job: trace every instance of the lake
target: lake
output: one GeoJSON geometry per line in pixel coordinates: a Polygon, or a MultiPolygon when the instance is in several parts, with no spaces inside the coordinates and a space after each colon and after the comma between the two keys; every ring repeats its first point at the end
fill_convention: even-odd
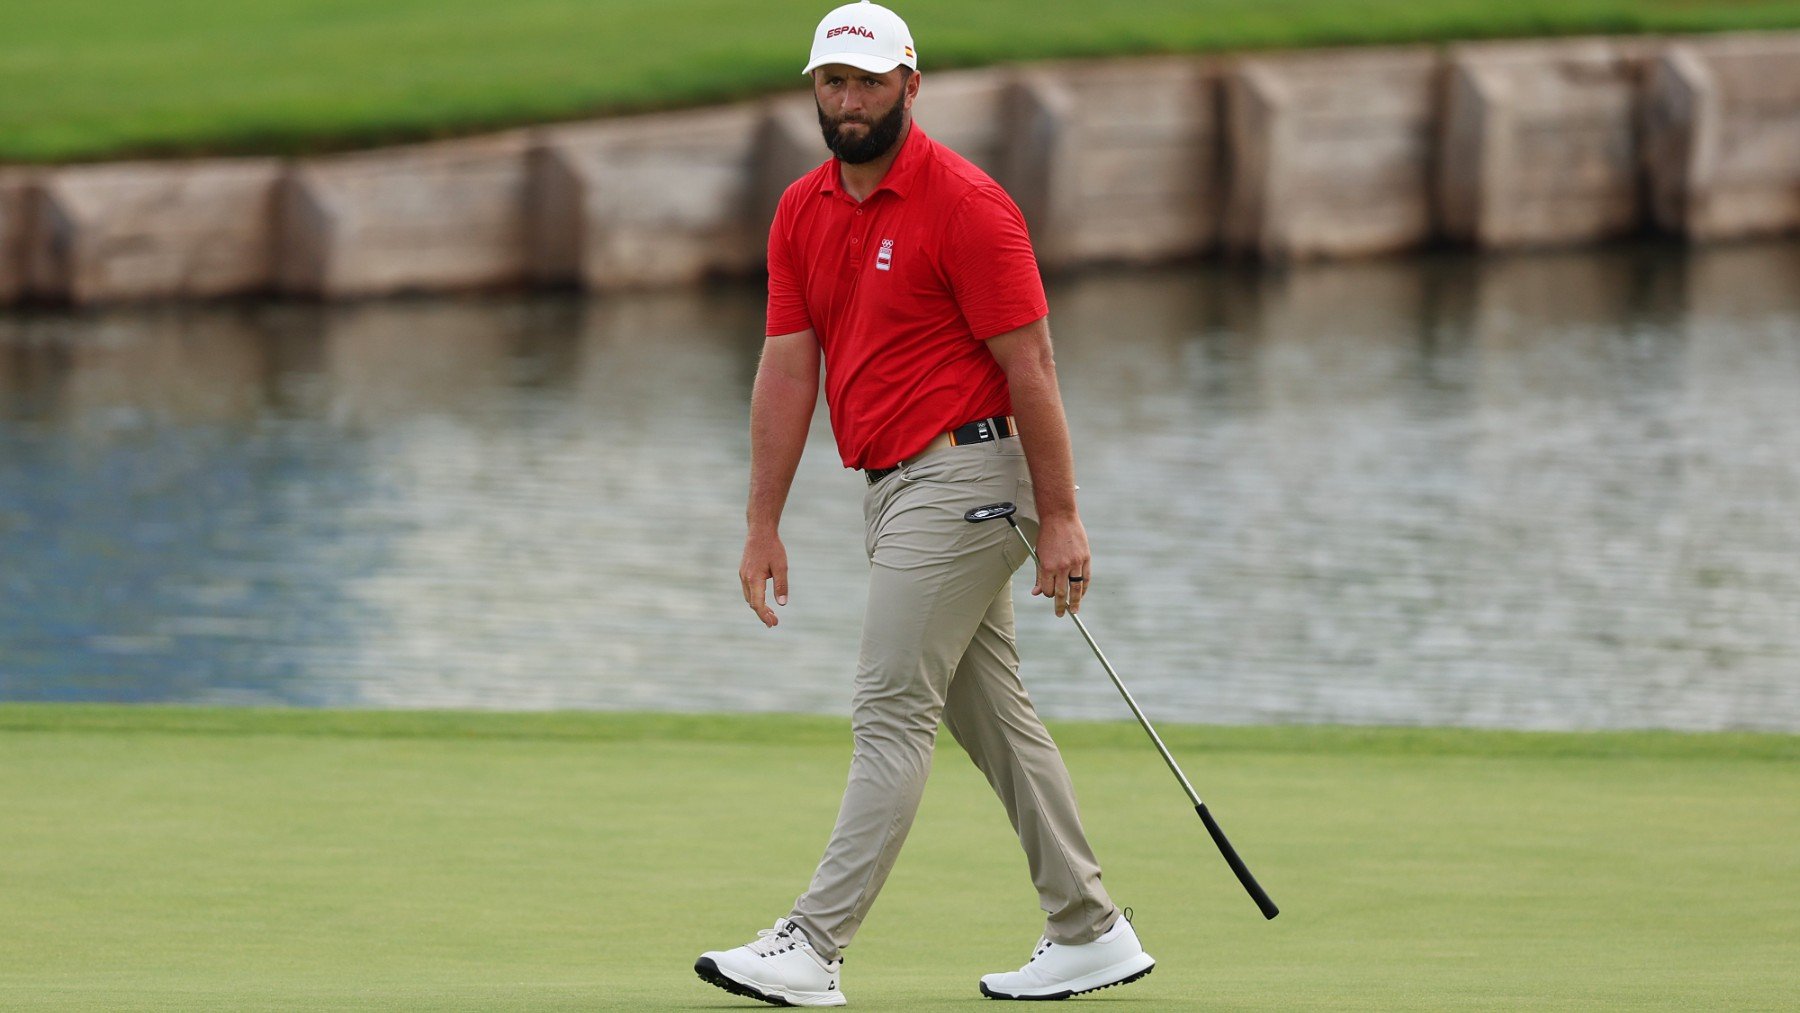
{"type": "MultiPolygon", "coordinates": [[[[1555,728],[1800,729],[1800,244],[1696,248],[1650,246],[1484,258],[1456,254],[1270,271],[1210,263],[1082,274],[1051,283],[1052,318],[1097,578],[1082,616],[1153,719],[1225,723],[1320,722],[1555,728]]],[[[757,285],[672,293],[400,300],[336,306],[273,302],[0,314],[0,699],[396,708],[847,711],[864,594],[860,476],[839,467],[822,406],[783,526],[793,568],[792,599],[776,631],[758,625],[737,591],[747,464],[746,406],[762,329],[757,285]]],[[[1027,683],[1047,716],[1129,718],[1077,631],[1026,592],[1016,581],[1027,683]]]]}

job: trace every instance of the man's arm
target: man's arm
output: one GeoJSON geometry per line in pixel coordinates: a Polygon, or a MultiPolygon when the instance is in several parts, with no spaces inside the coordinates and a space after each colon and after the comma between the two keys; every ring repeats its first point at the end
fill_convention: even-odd
{"type": "Polygon", "coordinates": [[[1012,404],[1032,479],[1040,528],[1036,549],[1040,563],[1031,594],[1053,596],[1058,617],[1069,611],[1078,612],[1081,599],[1093,578],[1087,537],[1076,507],[1072,449],[1056,376],[1047,317],[987,340],[987,345],[1007,377],[1012,404]],[[1070,584],[1069,576],[1085,578],[1070,584]]]}
{"type": "Polygon", "coordinates": [[[820,350],[814,331],[810,329],[794,333],[767,337],[754,384],[751,411],[751,463],[747,518],[748,530],[739,574],[745,600],[768,628],[779,624],[767,601],[767,582],[773,579],[775,602],[785,606],[788,592],[787,558],[778,531],[780,518],[803,451],[817,399],[820,350]]]}

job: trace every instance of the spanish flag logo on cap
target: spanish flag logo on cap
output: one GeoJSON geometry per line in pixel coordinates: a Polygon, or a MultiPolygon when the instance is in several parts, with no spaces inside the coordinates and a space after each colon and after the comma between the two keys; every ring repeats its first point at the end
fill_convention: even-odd
{"type": "Polygon", "coordinates": [[[916,58],[916,55],[912,46],[909,45],[904,47],[904,51],[907,58],[916,58]]]}

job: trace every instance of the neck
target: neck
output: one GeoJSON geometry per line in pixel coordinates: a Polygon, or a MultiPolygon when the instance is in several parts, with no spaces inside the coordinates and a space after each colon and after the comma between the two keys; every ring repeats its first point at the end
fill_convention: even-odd
{"type": "Polygon", "coordinates": [[[909,118],[894,145],[881,156],[868,162],[853,165],[839,161],[841,179],[846,191],[859,203],[867,198],[884,178],[910,134],[911,124],[909,118]]]}

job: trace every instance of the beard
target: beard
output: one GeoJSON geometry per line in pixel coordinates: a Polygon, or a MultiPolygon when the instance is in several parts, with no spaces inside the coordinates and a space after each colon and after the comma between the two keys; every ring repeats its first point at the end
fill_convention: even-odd
{"type": "Polygon", "coordinates": [[[888,152],[897,141],[905,123],[903,101],[897,99],[891,109],[878,120],[871,123],[865,119],[831,118],[818,106],[819,121],[826,145],[838,159],[849,164],[863,164],[879,158],[888,152]],[[851,122],[864,123],[870,127],[860,138],[842,132],[843,125],[851,122]]]}

